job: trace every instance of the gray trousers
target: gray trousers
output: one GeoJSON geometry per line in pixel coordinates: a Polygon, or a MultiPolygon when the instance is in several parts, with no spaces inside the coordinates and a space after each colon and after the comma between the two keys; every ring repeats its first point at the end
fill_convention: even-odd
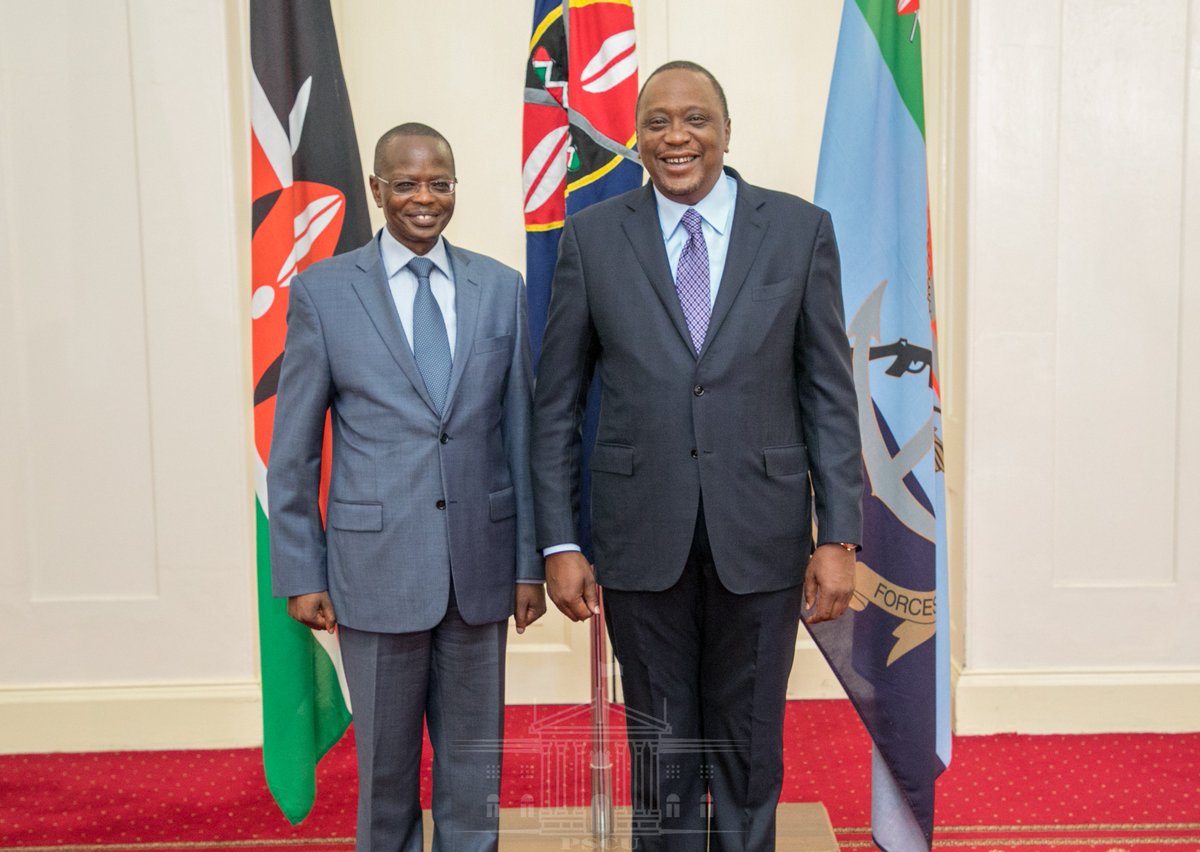
{"type": "Polygon", "coordinates": [[[460,618],[452,588],[447,614],[433,630],[402,634],[382,634],[339,627],[341,650],[353,708],[359,780],[356,851],[361,852],[422,852],[423,839],[419,784],[424,722],[428,727],[434,754],[432,800],[434,824],[433,852],[495,852],[497,844],[507,621],[471,626],[460,618]]]}

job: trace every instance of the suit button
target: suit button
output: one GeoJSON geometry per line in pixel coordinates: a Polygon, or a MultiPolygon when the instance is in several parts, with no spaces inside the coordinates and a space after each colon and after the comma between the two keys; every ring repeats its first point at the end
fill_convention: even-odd
{"type": "Polygon", "coordinates": [[[439,510],[444,510],[446,507],[446,501],[442,499],[436,500],[435,507],[439,510]]]}
{"type": "Polygon", "coordinates": [[[696,385],[693,389],[693,394],[698,397],[702,396],[705,392],[704,386],[700,385],[696,385]]]}
{"type": "Polygon", "coordinates": [[[697,459],[698,457],[698,453],[697,449],[693,448],[690,451],[690,455],[692,459],[697,459]]]}
{"type": "Polygon", "coordinates": [[[449,438],[446,433],[441,433],[439,440],[441,444],[445,444],[448,442],[449,438]]]}

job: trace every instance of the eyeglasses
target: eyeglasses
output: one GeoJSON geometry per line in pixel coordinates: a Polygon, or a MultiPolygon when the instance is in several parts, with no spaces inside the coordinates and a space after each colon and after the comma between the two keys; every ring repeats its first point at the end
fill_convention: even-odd
{"type": "Polygon", "coordinates": [[[423,186],[434,195],[443,196],[449,196],[454,195],[458,181],[454,179],[439,179],[430,181],[394,180],[389,180],[376,174],[374,177],[381,183],[387,186],[394,195],[401,196],[411,196],[417,194],[423,186]]]}

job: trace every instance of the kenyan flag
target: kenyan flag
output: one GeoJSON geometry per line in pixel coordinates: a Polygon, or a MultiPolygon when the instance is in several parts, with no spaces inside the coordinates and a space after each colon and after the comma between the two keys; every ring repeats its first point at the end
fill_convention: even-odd
{"type": "MultiPolygon", "coordinates": [[[[322,633],[320,637],[286,615],[286,600],[272,598],[266,478],[280,366],[284,347],[289,287],[292,277],[314,262],[363,244],[370,234],[363,178],[328,0],[250,0],[252,147],[252,352],[254,387],[258,597],[264,728],[264,768],[269,789],[288,820],[295,824],[307,816],[315,800],[315,764],[345,732],[351,718],[339,680],[340,659],[335,640],[322,633]]],[[[322,504],[328,472],[324,465],[322,504]]]]}

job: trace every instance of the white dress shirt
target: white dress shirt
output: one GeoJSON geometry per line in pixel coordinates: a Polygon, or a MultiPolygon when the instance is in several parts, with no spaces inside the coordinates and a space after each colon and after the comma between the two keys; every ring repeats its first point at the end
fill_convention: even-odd
{"type": "MultiPolygon", "coordinates": [[[[707,195],[693,206],[702,219],[701,227],[709,257],[710,285],[710,308],[714,306],[727,257],[737,192],[736,179],[724,173],[707,195]]],[[[680,257],[689,237],[681,221],[689,206],[667,198],[654,188],[660,225],[673,281],[676,276],[680,257]]]]}
{"type": "MultiPolygon", "coordinates": [[[[411,351],[412,342],[413,308],[418,282],[416,275],[407,266],[408,262],[417,255],[393,237],[387,229],[382,228],[379,239],[379,248],[393,299],[411,351]]],[[[444,319],[452,358],[455,351],[456,335],[455,283],[444,240],[440,235],[433,248],[424,256],[433,262],[434,267],[430,275],[430,287],[444,319]]]]}

